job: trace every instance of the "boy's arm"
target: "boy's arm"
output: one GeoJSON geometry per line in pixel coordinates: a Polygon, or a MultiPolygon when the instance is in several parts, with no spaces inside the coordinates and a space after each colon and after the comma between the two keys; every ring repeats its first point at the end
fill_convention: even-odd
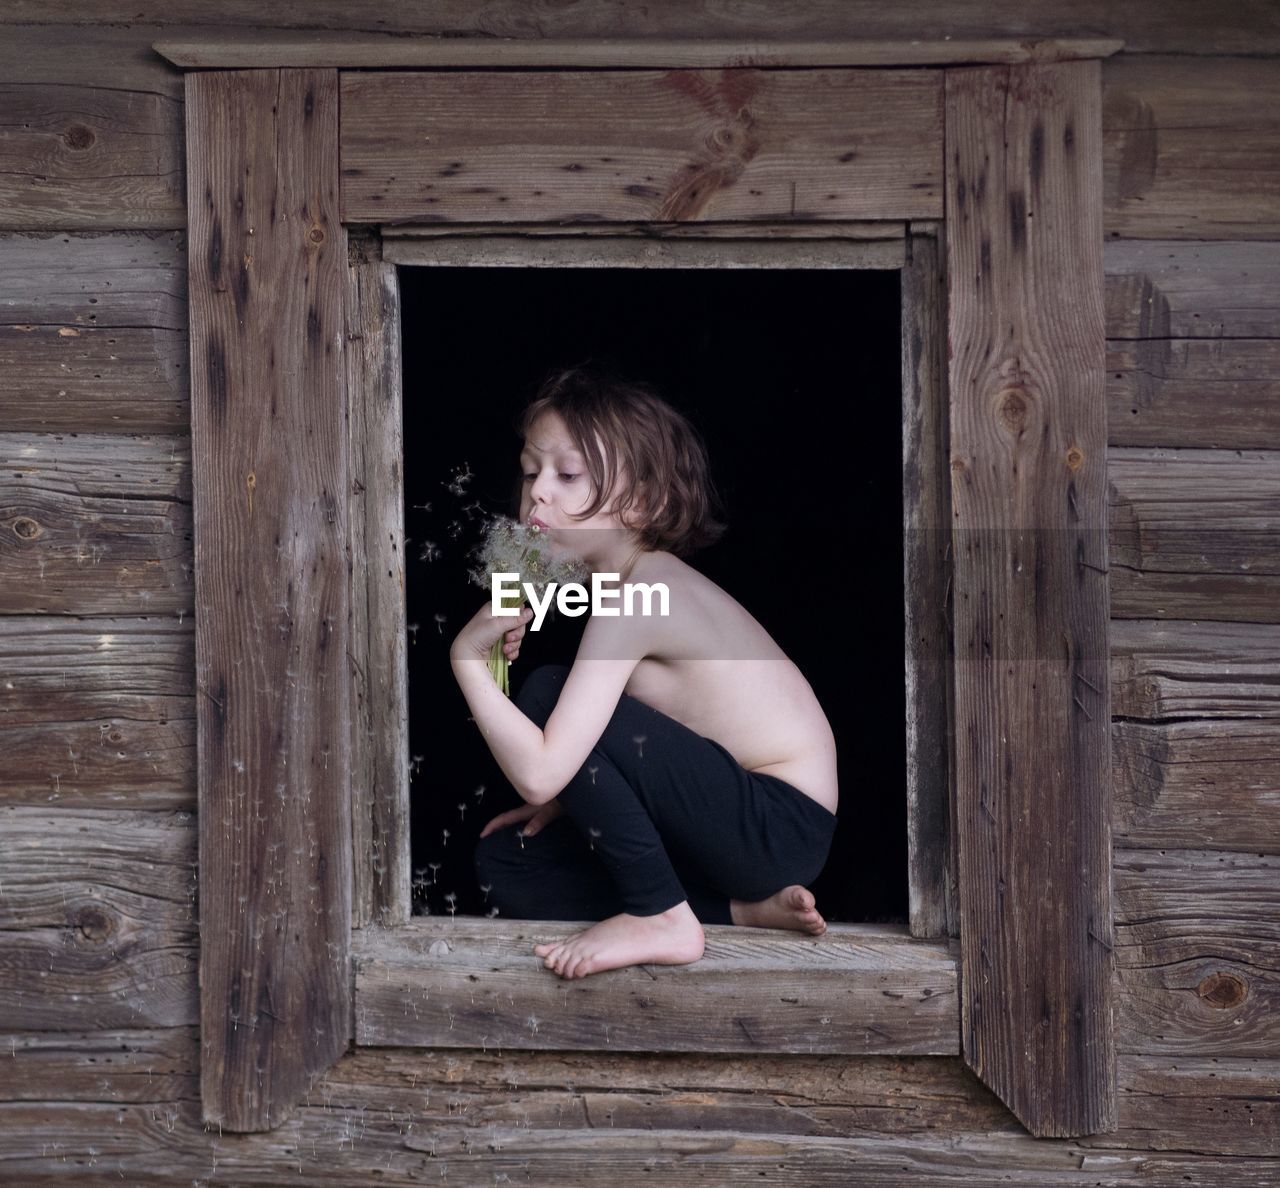
{"type": "Polygon", "coordinates": [[[544,731],[538,728],[498,687],[490,674],[485,657],[472,650],[454,648],[450,655],[453,671],[473,716],[502,771],[525,802],[539,806],[555,798],[579,770],[607,727],[633,670],[647,652],[649,620],[644,616],[624,616],[616,618],[593,617],[589,620],[572,667],[544,731]]]}

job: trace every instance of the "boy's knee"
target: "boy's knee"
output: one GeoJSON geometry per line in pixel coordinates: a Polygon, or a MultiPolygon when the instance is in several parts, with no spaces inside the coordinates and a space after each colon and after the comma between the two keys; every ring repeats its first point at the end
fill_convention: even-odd
{"type": "Polygon", "coordinates": [[[515,697],[515,705],[540,727],[545,725],[554,708],[570,669],[564,665],[541,665],[527,673],[515,697]]]}

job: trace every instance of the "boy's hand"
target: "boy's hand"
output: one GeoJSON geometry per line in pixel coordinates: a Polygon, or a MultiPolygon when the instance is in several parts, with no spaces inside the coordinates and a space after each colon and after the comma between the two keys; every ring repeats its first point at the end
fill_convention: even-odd
{"type": "Polygon", "coordinates": [[[504,651],[510,661],[519,655],[520,642],[527,629],[527,624],[533,619],[533,610],[527,606],[521,608],[519,617],[494,615],[490,602],[486,602],[471,620],[464,626],[455,639],[451,649],[452,654],[474,655],[487,659],[492,645],[500,639],[504,640],[504,651]]]}
{"type": "Polygon", "coordinates": [[[527,822],[523,830],[524,836],[532,836],[548,823],[563,814],[564,810],[557,798],[542,806],[524,805],[496,816],[487,823],[479,835],[481,838],[498,829],[523,821],[527,822]]]}

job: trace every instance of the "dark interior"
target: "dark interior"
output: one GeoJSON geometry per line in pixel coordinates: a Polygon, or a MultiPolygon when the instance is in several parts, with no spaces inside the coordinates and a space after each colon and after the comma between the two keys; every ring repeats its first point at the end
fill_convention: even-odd
{"type": "MultiPolygon", "coordinates": [[[[400,268],[402,300],[414,912],[488,914],[470,859],[483,823],[521,802],[485,746],[449,668],[451,639],[489,597],[466,577],[468,551],[479,539],[481,512],[510,514],[520,443],[511,422],[550,369],[593,358],[654,384],[704,435],[730,528],[718,544],[685,559],[735,597],[760,621],[810,681],[834,729],[839,753],[839,826],[827,867],[812,888],[828,921],[906,922],[907,900],[903,643],[902,472],[899,273],[892,271],[721,269],[400,268]]],[[[528,632],[510,676],[514,695],[525,673],[541,663],[571,664],[585,620],[553,616],[540,633],[528,632]]]]}

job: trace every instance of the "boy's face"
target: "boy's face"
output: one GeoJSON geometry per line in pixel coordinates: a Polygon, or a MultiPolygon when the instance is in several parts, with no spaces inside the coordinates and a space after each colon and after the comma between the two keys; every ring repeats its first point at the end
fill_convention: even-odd
{"type": "MultiPolygon", "coordinates": [[[[550,530],[550,538],[583,558],[613,552],[626,537],[628,531],[614,510],[617,502],[616,495],[607,500],[602,508],[586,520],[571,519],[589,505],[593,492],[585,459],[574,443],[562,417],[553,410],[545,410],[531,425],[520,456],[522,480],[520,512],[521,522],[528,523],[535,518],[550,530]]],[[[623,474],[618,476],[616,491],[626,479],[623,474]]]]}

